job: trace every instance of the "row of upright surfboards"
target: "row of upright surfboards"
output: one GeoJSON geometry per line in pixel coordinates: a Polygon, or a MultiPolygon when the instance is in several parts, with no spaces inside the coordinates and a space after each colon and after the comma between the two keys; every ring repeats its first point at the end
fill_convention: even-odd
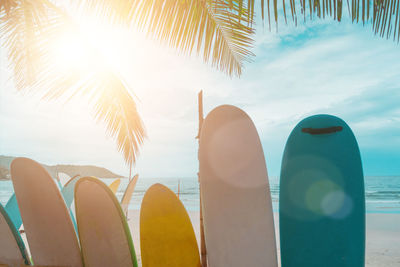
{"type": "MultiPolygon", "coordinates": [[[[322,267],[345,266],[364,267],[365,235],[365,203],[362,166],[357,142],[351,130],[343,120],[330,115],[316,115],[303,120],[292,131],[286,145],[282,162],[279,205],[280,255],[282,267],[322,267]]],[[[256,128],[247,114],[234,106],[223,105],[216,108],[207,115],[201,130],[199,148],[199,177],[207,263],[209,267],[278,266],[278,259],[272,206],[267,171],[264,154],[256,128]]],[[[130,230],[120,204],[109,187],[96,178],[86,177],[78,179],[74,185],[75,216],[69,210],[56,185],[48,174],[37,162],[24,158],[18,158],[11,164],[11,175],[32,258],[27,257],[21,238],[15,228],[6,233],[4,225],[12,226],[13,222],[0,215],[0,239],[7,235],[9,241],[0,243],[0,265],[17,266],[29,264],[40,266],[138,266],[130,230]],[[19,255],[18,261],[12,261],[9,255],[19,255]],[[74,217],[76,217],[77,232],[74,227],[74,217]]],[[[201,266],[199,250],[190,219],[183,205],[173,192],[161,184],[155,184],[149,188],[143,199],[140,214],[140,242],[142,266],[156,267],[171,266],[181,267],[201,266]]],[[[3,208],[0,213],[7,215],[3,208]]]]}
{"type": "MultiPolygon", "coordinates": [[[[121,179],[115,180],[109,187],[96,178],[92,177],[81,178],[77,176],[69,179],[67,175],[60,175],[56,183],[48,173],[38,162],[25,158],[16,158],[11,165],[11,175],[15,193],[4,208],[0,203],[0,266],[23,266],[27,265],[44,266],[84,266],[81,251],[83,239],[78,237],[79,229],[85,227],[85,218],[95,213],[104,215],[103,221],[108,219],[108,215],[116,217],[103,208],[93,206],[92,213],[85,212],[84,218],[74,213],[75,209],[71,209],[71,205],[74,201],[74,195],[78,195],[76,191],[80,189],[81,194],[87,194],[92,197],[91,201],[100,202],[100,205],[112,200],[116,208],[120,210],[121,216],[125,218],[123,214],[127,212],[128,206],[135,186],[138,179],[138,174],[131,180],[126,189],[120,203],[115,196],[121,179]],[[101,184],[103,190],[108,193],[108,199],[96,197],[93,192],[85,192],[85,183],[88,180],[101,184]],[[29,254],[21,237],[19,230],[22,224],[29,244],[29,254]],[[77,244],[78,240],[82,243],[77,244]]],[[[74,206],[80,207],[79,212],[84,208],[83,202],[75,198],[80,203],[74,206]]],[[[87,264],[87,266],[101,266],[96,264],[87,264]]],[[[105,264],[104,266],[113,266],[105,264]]]]}

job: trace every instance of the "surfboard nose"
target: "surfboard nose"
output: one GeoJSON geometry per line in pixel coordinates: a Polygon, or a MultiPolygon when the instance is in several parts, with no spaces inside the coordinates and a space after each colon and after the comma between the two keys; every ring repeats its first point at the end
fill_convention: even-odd
{"type": "Polygon", "coordinates": [[[211,111],[206,118],[202,127],[199,150],[202,165],[206,165],[209,170],[213,172],[214,177],[234,187],[245,188],[253,188],[262,187],[267,184],[265,162],[264,154],[258,133],[252,120],[244,111],[239,108],[228,105],[222,105],[211,111]],[[258,177],[258,179],[247,179],[247,177],[258,177]]]}
{"type": "Polygon", "coordinates": [[[205,240],[208,262],[210,266],[262,266],[277,267],[277,259],[272,204],[269,192],[268,178],[263,149],[255,125],[249,116],[242,110],[234,106],[224,105],[216,108],[210,112],[203,123],[200,136],[199,153],[200,181],[205,240]]]}
{"type": "Polygon", "coordinates": [[[37,163],[36,162],[28,158],[22,157],[17,157],[11,162],[10,167],[11,178],[14,180],[17,179],[24,179],[25,176],[23,175],[18,175],[21,174],[27,174],[31,172],[34,168],[33,166],[37,163]]]}
{"type": "Polygon", "coordinates": [[[362,163],[357,141],[351,129],[342,119],[329,115],[324,114],[308,117],[298,123],[291,133],[286,144],[282,161],[280,184],[279,207],[280,238],[282,266],[286,267],[299,266],[354,267],[364,266],[365,244],[365,198],[362,163]]]}

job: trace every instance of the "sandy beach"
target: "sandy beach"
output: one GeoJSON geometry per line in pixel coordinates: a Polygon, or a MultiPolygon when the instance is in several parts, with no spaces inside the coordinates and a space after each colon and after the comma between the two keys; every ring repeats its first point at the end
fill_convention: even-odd
{"type": "MultiPolygon", "coordinates": [[[[366,230],[367,234],[366,239],[366,267],[396,267],[400,266],[400,214],[384,214],[373,213],[367,214],[366,225],[366,230]]],[[[141,267],[140,252],[139,223],[139,210],[129,210],[129,219],[128,221],[131,231],[139,264],[141,267]]],[[[199,211],[190,211],[189,213],[196,235],[198,242],[199,242],[199,211]]],[[[276,212],[274,215],[277,239],[278,255],[279,253],[279,230],[278,215],[276,212]]]]}

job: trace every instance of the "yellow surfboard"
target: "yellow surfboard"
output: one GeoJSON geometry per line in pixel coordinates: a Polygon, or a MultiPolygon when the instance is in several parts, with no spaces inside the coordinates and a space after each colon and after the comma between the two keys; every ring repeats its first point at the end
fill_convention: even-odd
{"type": "Polygon", "coordinates": [[[109,185],[109,187],[114,194],[116,194],[121,181],[119,178],[117,179],[109,185]]]}
{"type": "Polygon", "coordinates": [[[142,202],[140,216],[140,239],[142,263],[142,267],[196,267],[200,266],[200,262],[199,251],[194,231],[189,217],[182,203],[172,191],[166,187],[160,184],[155,184],[147,190],[142,202]]]}

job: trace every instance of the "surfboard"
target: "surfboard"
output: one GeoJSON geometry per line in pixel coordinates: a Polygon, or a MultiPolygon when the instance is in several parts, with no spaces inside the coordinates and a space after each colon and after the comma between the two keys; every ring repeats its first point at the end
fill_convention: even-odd
{"type": "Polygon", "coordinates": [[[70,176],[64,173],[60,172],[56,175],[58,176],[58,180],[59,180],[62,187],[66,186],[65,185],[71,178],[70,176]]]}
{"type": "Polygon", "coordinates": [[[136,256],[129,227],[119,203],[115,195],[108,186],[98,179],[93,177],[84,177],[77,182],[75,188],[75,206],[78,229],[83,258],[86,267],[106,267],[111,266],[128,267],[137,266],[136,256]]]}
{"type": "Polygon", "coordinates": [[[160,184],[153,184],[147,191],[143,197],[140,214],[140,240],[142,264],[143,267],[157,267],[162,266],[169,267],[200,267],[200,261],[199,251],[194,231],[189,217],[182,203],[172,191],[166,187],[160,184]]]}
{"type": "Polygon", "coordinates": [[[33,261],[36,265],[81,267],[83,265],[78,241],[69,213],[62,196],[57,186],[49,174],[39,163],[27,158],[15,158],[11,164],[11,176],[25,231],[33,261]]]}
{"type": "Polygon", "coordinates": [[[216,108],[210,112],[204,121],[200,134],[199,151],[200,184],[203,213],[205,240],[207,251],[208,266],[264,266],[277,267],[277,256],[272,206],[266,165],[262,146],[256,129],[250,117],[243,111],[235,106],[224,105],[216,108]]]}
{"type": "Polygon", "coordinates": [[[13,223],[15,228],[16,228],[18,231],[22,224],[22,220],[19,209],[15,193],[13,193],[13,194],[8,201],[5,207],[5,209],[9,217],[13,223]]]}
{"type": "Polygon", "coordinates": [[[11,219],[8,215],[4,207],[0,203],[0,265],[3,264],[9,267],[19,267],[24,264],[29,265],[30,263],[29,258],[27,254],[25,246],[18,231],[15,227],[11,219]]]}
{"type": "Polygon", "coordinates": [[[73,223],[74,227],[77,233],[77,225],[75,217],[75,213],[74,206],[72,206],[73,201],[74,197],[74,189],[76,182],[80,179],[79,175],[77,175],[73,177],[68,181],[64,185],[62,189],[61,188],[61,193],[63,197],[70,214],[71,219],[73,223]]]}
{"type": "Polygon", "coordinates": [[[124,213],[126,214],[128,210],[129,204],[131,200],[138,178],[138,174],[137,173],[129,183],[127,187],[121,200],[121,206],[124,213]]]}
{"type": "Polygon", "coordinates": [[[121,180],[119,178],[117,179],[110,184],[109,187],[114,194],[116,194],[118,190],[118,188],[120,184],[121,180]]]}
{"type": "Polygon", "coordinates": [[[64,198],[67,208],[70,209],[74,198],[74,189],[76,182],[81,178],[77,175],[72,178],[66,183],[64,185],[61,191],[62,194],[64,198]]]}
{"type": "Polygon", "coordinates": [[[302,120],[292,131],[287,141],[283,156],[280,183],[280,200],[279,204],[281,259],[283,267],[335,267],[363,267],[365,255],[365,203],[363,173],[360,154],[356,138],[347,124],[342,120],[336,117],[328,115],[316,115],[302,120]]]}

